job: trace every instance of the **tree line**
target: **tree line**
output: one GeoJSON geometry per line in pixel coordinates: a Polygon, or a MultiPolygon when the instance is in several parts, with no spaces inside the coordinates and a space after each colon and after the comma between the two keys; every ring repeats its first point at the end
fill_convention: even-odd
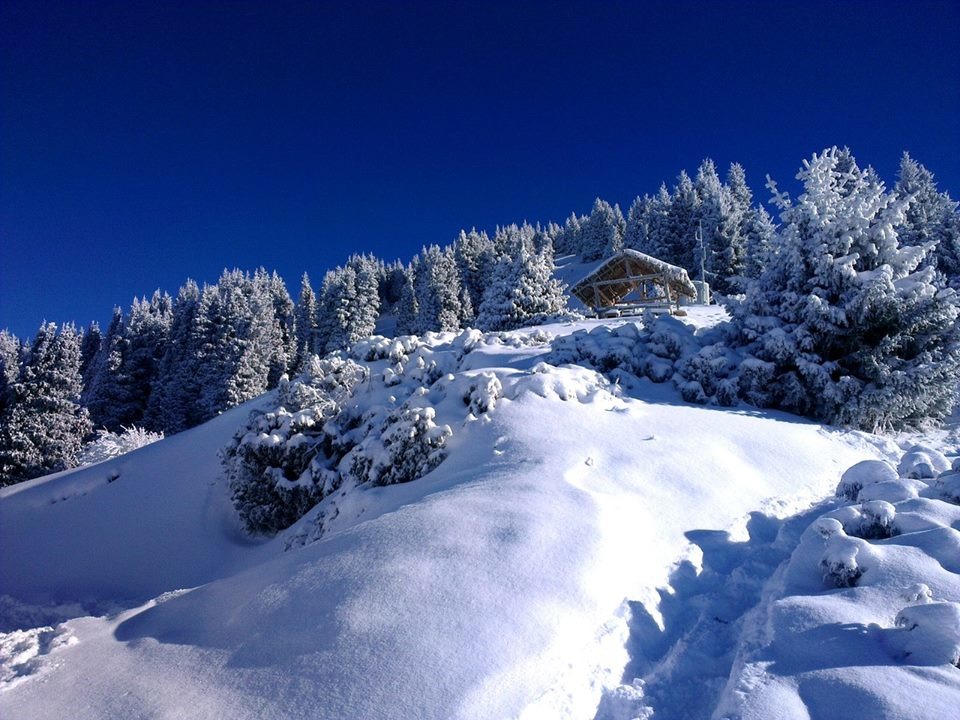
{"type": "MultiPolygon", "coordinates": [[[[277,273],[225,270],[217,282],[201,287],[189,279],[174,298],[163,292],[136,299],[126,313],[117,308],[105,333],[94,322],[82,333],[72,325],[43,324],[29,344],[0,331],[0,485],[71,467],[81,446],[95,427],[115,431],[136,425],[169,434],[191,427],[276,386],[283,374],[297,375],[312,357],[342,349],[375,332],[410,334],[474,327],[495,332],[544,322],[568,313],[564,288],[553,276],[555,255],[579,255],[582,262],[596,261],[629,247],[685,268],[696,278],[702,270],[717,292],[741,299],[730,303],[741,340],[774,369],[758,376],[751,401],[844,422],[854,383],[839,383],[851,368],[879,377],[907,346],[915,357],[944,360],[943,333],[932,332],[923,318],[954,328],[944,289],[960,285],[960,218],[955,201],[937,189],[933,174],[905,153],[896,185],[888,193],[872,168],[861,170],[848,150],[832,150],[807,162],[798,176],[806,191],[794,201],[771,187],[781,226],[756,202],[741,165],[733,164],[722,181],[712,160],[704,160],[693,178],[681,171],[673,188],[635,198],[625,217],[618,206],[597,198],[589,215],[572,214],[563,225],[505,225],[494,232],[462,231],[451,244],[426,246],[409,262],[386,262],[370,254],[353,254],[344,265],[326,272],[317,291],[305,273],[296,303],[277,273]],[[903,286],[937,301],[914,311],[910,327],[898,333],[899,349],[886,349],[887,361],[861,352],[855,363],[848,345],[890,335],[904,312],[903,286]],[[883,312],[853,291],[880,267],[893,268],[889,288],[870,291],[889,300],[883,312]],[[897,256],[886,239],[893,232],[896,247],[917,249],[897,256]],[[917,339],[934,337],[934,350],[917,339]],[[832,409],[813,408],[829,400],[832,409]],[[814,313],[809,298],[820,298],[814,313]]],[[[920,416],[932,410],[920,404],[913,413],[920,416]]],[[[900,385],[913,387],[898,370],[900,385]]]]}

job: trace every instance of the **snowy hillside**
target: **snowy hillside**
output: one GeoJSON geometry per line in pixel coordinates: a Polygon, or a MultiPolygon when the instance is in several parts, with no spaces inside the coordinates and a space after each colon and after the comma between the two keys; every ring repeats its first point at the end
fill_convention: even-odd
{"type": "MultiPolygon", "coordinates": [[[[641,320],[585,321],[499,333],[429,333],[418,342],[368,341],[352,351],[368,374],[350,398],[361,410],[430,407],[436,428],[448,427],[442,463],[417,481],[380,487],[346,482],[291,527],[266,540],[245,535],[218,456],[254,409],[276,409],[276,391],[122,458],[0,489],[0,663],[0,716],[14,718],[544,718],[814,718],[849,717],[946,718],[960,703],[957,620],[960,615],[960,487],[947,470],[951,461],[930,448],[901,460],[906,448],[878,436],[840,431],[776,412],[686,404],[674,384],[596,368],[602,357],[616,357],[626,339],[644,331],[641,320]],[[844,477],[846,469],[865,460],[879,461],[844,477]]],[[[661,320],[663,332],[707,333],[724,314],[716,308],[694,308],[684,322],[661,320]]]]}

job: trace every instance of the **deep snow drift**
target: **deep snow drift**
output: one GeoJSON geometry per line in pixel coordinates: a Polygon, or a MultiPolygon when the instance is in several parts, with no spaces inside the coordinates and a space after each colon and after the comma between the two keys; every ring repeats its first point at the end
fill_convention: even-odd
{"type": "MultiPolygon", "coordinates": [[[[0,491],[0,655],[4,660],[0,715],[19,718],[229,717],[234,718],[562,718],[709,717],[715,710],[733,717],[834,717],[831,699],[877,698],[871,717],[925,717],[886,699],[884,685],[910,678],[912,692],[931,697],[931,708],[957,706],[959,671],[943,660],[949,651],[922,649],[922,669],[912,666],[907,643],[871,646],[869,622],[902,634],[950,622],[949,601],[957,601],[957,508],[932,494],[937,481],[886,479],[908,496],[887,495],[899,533],[888,540],[854,540],[852,527],[832,534],[869,545],[859,586],[830,589],[820,566],[826,542],[819,517],[859,498],[831,499],[845,469],[863,460],[900,461],[903,450],[890,440],[826,428],[780,413],[686,405],[671,384],[608,376],[578,365],[548,365],[572,332],[622,325],[627,321],[585,321],[505,333],[428,336],[399,371],[387,359],[370,363],[370,378],[355,401],[389,403],[424,379],[424,364],[432,361],[440,374],[424,397],[452,432],[443,464],[415,482],[378,488],[347,486],[271,540],[251,540],[241,532],[217,455],[254,407],[273,408],[272,394],[226,413],[207,424],[110,461],[0,491]],[[491,408],[474,415],[463,394],[480,377],[495,376],[501,388],[491,408]],[[917,600],[861,600],[861,595],[921,584],[917,600]],[[823,639],[823,663],[807,657],[823,639]]],[[[712,325],[723,312],[704,307],[687,318],[690,329],[712,325]]],[[[937,489],[942,496],[952,488],[948,477],[937,489]]]]}

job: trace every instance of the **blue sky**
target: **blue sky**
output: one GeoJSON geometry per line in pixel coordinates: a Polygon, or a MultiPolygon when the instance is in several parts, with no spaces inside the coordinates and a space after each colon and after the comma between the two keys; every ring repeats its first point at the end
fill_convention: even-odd
{"type": "Polygon", "coordinates": [[[561,220],[573,210],[586,213],[597,195],[622,204],[712,157],[721,168],[739,160],[758,199],[767,200],[762,180],[767,172],[789,187],[802,159],[831,144],[849,145],[862,165],[873,164],[892,185],[901,152],[906,150],[936,173],[941,189],[960,194],[960,2],[597,2],[533,3],[49,2],[6,0],[0,10],[0,325],[30,336],[41,321],[107,321],[112,307],[159,287],[173,294],[186,277],[213,282],[223,267],[278,269],[295,292],[304,269],[319,283],[323,272],[358,250],[407,259],[425,243],[449,243],[461,227],[489,228],[512,221],[561,220]]]}

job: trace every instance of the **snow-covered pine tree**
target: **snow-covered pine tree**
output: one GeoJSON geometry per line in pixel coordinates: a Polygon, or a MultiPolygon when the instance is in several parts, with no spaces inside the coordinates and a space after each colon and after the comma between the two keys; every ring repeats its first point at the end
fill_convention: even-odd
{"type": "Polygon", "coordinates": [[[114,392],[109,423],[104,423],[104,427],[115,432],[142,422],[153,386],[157,378],[160,362],[166,350],[172,316],[172,301],[168,294],[156,290],[151,299],[134,299],[123,327],[123,342],[119,345],[121,352],[121,365],[114,378],[114,392]]]}
{"type": "Polygon", "coordinates": [[[314,338],[317,325],[317,301],[316,296],[312,288],[308,274],[304,272],[301,279],[300,291],[295,311],[295,325],[296,353],[293,371],[297,374],[303,372],[311,356],[316,353],[314,338]]]}
{"type": "Polygon", "coordinates": [[[610,204],[600,198],[596,198],[588,222],[582,226],[581,258],[585,262],[591,262],[612,255],[622,249],[626,224],[619,206],[610,204]]]}
{"type": "MultiPolygon", "coordinates": [[[[485,232],[479,232],[472,228],[469,232],[461,231],[458,237],[453,244],[454,256],[459,274],[462,289],[469,298],[470,304],[474,311],[482,301],[483,293],[489,281],[495,260],[494,253],[494,245],[485,232]]],[[[466,319],[467,313],[461,313],[462,317],[466,319]]],[[[465,301],[461,297],[461,304],[465,301]]]]}
{"type": "Polygon", "coordinates": [[[650,254],[649,235],[652,199],[647,195],[641,197],[637,196],[632,203],[627,214],[623,245],[623,247],[636,250],[650,254]]]}
{"type": "Polygon", "coordinates": [[[537,253],[527,247],[520,236],[516,236],[510,252],[503,254],[495,267],[492,280],[478,311],[477,326],[484,331],[508,330],[544,322],[565,314],[567,298],[562,284],[553,277],[553,252],[548,244],[543,253],[537,253]]]}
{"type": "Polygon", "coordinates": [[[656,195],[652,197],[648,209],[646,236],[646,250],[640,250],[660,259],[664,259],[669,252],[669,220],[672,204],[672,197],[665,183],[661,183],[656,195]]]}
{"type": "Polygon", "coordinates": [[[88,409],[90,418],[95,427],[119,428],[116,408],[122,403],[121,390],[123,382],[120,377],[126,342],[123,313],[119,307],[115,307],[111,321],[98,351],[88,369],[89,382],[82,389],[82,404],[88,409]]]}
{"type": "Polygon", "coordinates": [[[16,380],[20,371],[21,343],[17,337],[5,329],[0,332],[0,417],[2,417],[4,410],[9,402],[12,385],[16,380]]]}
{"type": "Polygon", "coordinates": [[[805,191],[794,201],[770,182],[782,224],[777,238],[778,252],[772,255],[759,281],[751,283],[744,303],[736,311],[735,324],[751,352],[769,368],[765,391],[769,403],[799,413],[870,430],[911,427],[942,418],[953,406],[960,377],[960,309],[955,291],[938,287],[936,272],[926,259],[934,245],[900,247],[896,229],[902,224],[911,200],[886,191],[873,169],[861,170],[848,150],[833,147],[807,161],[798,175],[805,191]]]}
{"type": "Polygon", "coordinates": [[[748,280],[759,278],[766,266],[769,256],[774,250],[774,241],[776,229],[771,216],[762,206],[751,207],[746,228],[744,266],[744,275],[748,280]]]}
{"type": "Polygon", "coordinates": [[[397,311],[397,322],[396,331],[397,335],[410,335],[419,333],[418,319],[419,315],[419,309],[414,282],[419,266],[418,259],[414,259],[404,272],[404,281],[397,311]]]}
{"type": "MultiPolygon", "coordinates": [[[[745,190],[749,195],[749,190],[742,183],[734,189],[742,201],[735,200],[734,193],[722,184],[711,159],[705,159],[699,168],[695,185],[699,202],[699,221],[706,249],[706,263],[711,285],[719,293],[728,294],[738,289],[741,283],[745,250],[744,238],[742,234],[744,223],[743,217],[742,196],[745,190]]],[[[744,180],[734,171],[734,182],[744,180]]],[[[694,257],[694,263],[698,262],[699,258],[694,257]]]]}
{"type": "Polygon", "coordinates": [[[82,386],[80,371],[80,336],[72,325],[66,325],[58,332],[55,323],[43,323],[32,341],[17,379],[11,387],[11,400],[0,419],[0,486],[73,467],[85,436],[89,434],[91,427],[87,412],[79,403],[82,386]]]}
{"type": "Polygon", "coordinates": [[[396,314],[397,306],[401,299],[406,278],[404,265],[399,259],[385,265],[383,275],[379,286],[381,312],[396,314]]]}
{"type": "Polygon", "coordinates": [[[272,301],[272,310],[276,325],[278,336],[278,341],[271,354],[270,370],[268,376],[268,389],[276,386],[282,375],[293,369],[296,361],[297,348],[295,307],[292,299],[283,280],[277,272],[273,271],[261,281],[266,284],[266,292],[272,301]]]}
{"type": "Polygon", "coordinates": [[[262,394],[267,388],[271,356],[278,337],[270,296],[258,292],[252,277],[238,270],[224,270],[216,286],[206,286],[202,292],[198,314],[199,348],[198,380],[200,395],[197,406],[200,421],[206,420],[220,412],[262,394]]]}
{"type": "Polygon", "coordinates": [[[561,231],[554,240],[555,252],[560,255],[565,255],[578,254],[582,251],[583,240],[582,236],[583,226],[588,220],[585,216],[578,217],[576,213],[572,213],[566,221],[561,231]]]}
{"type": "Polygon", "coordinates": [[[83,335],[81,341],[81,364],[80,371],[85,387],[89,379],[89,374],[95,358],[99,350],[103,338],[100,329],[98,322],[92,321],[83,335]]]}
{"type": "Polygon", "coordinates": [[[418,324],[419,332],[434,331],[451,331],[459,329],[462,310],[460,300],[460,288],[459,275],[453,253],[450,249],[442,250],[435,244],[422,249],[419,257],[414,284],[418,306],[418,324]]]}
{"type": "Polygon", "coordinates": [[[753,206],[753,197],[752,192],[747,184],[745,170],[739,163],[731,163],[726,178],[726,187],[730,194],[733,203],[741,215],[745,215],[753,206]]]}
{"type": "Polygon", "coordinates": [[[698,230],[700,215],[699,200],[695,186],[685,171],[681,171],[677,184],[670,198],[669,209],[658,234],[659,259],[691,271],[699,262],[694,256],[695,237],[698,230]]]}
{"type": "Polygon", "coordinates": [[[351,328],[349,340],[350,344],[374,334],[381,309],[379,288],[381,276],[383,272],[383,263],[371,254],[352,256],[348,261],[348,265],[354,268],[356,273],[356,303],[351,321],[351,328]]]}
{"type": "Polygon", "coordinates": [[[895,191],[901,197],[912,197],[913,201],[907,209],[903,226],[898,229],[902,244],[913,246],[923,245],[931,241],[936,243],[932,259],[940,271],[949,278],[952,285],[960,288],[960,213],[957,202],[952,200],[948,193],[938,191],[933,174],[922,165],[913,160],[908,153],[904,153],[900,165],[895,191]]]}
{"type": "Polygon", "coordinates": [[[325,353],[343,349],[350,345],[352,332],[354,311],[357,302],[356,271],[351,267],[338,267],[326,273],[323,281],[318,311],[318,335],[323,344],[321,351],[325,353]]]}
{"type": "Polygon", "coordinates": [[[144,416],[144,425],[149,429],[163,432],[168,435],[185,430],[200,421],[195,402],[199,394],[197,377],[200,360],[198,317],[200,291],[193,279],[188,279],[180,289],[173,307],[166,349],[158,367],[157,375],[144,416]]]}

